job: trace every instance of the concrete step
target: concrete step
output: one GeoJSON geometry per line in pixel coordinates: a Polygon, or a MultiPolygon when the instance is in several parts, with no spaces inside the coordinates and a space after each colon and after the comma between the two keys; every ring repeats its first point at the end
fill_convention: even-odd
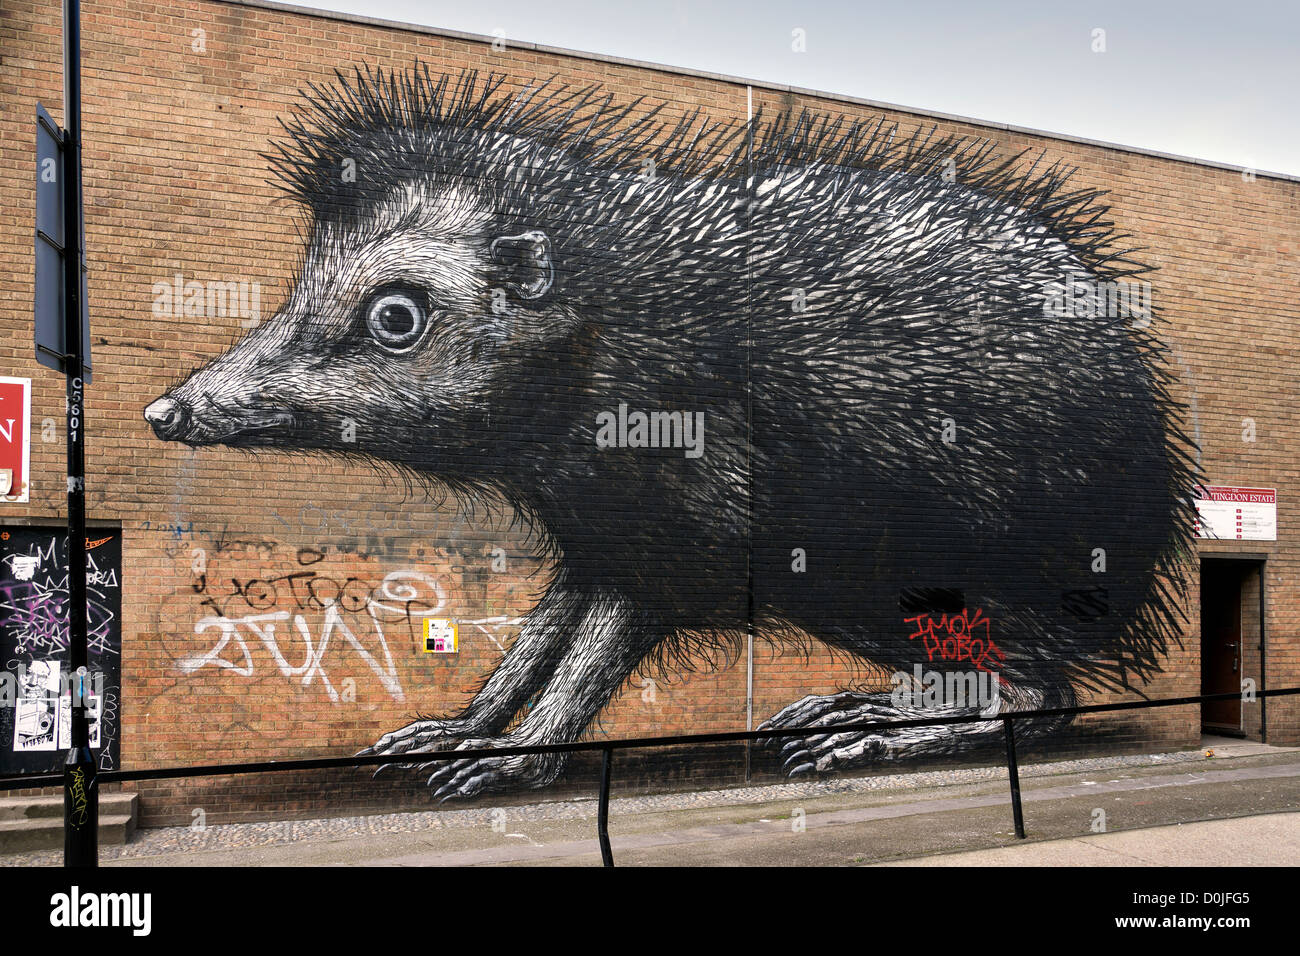
{"type": "MultiPolygon", "coordinates": [[[[0,854],[55,849],[63,847],[63,795],[52,796],[0,798],[0,854]]],[[[126,844],[135,829],[138,816],[138,794],[117,792],[99,794],[99,841],[101,845],[126,844]]]]}
{"type": "MultiPolygon", "coordinates": [[[[0,820],[0,854],[18,853],[61,848],[64,844],[63,819],[59,817],[40,816],[19,820],[0,820]]],[[[106,815],[101,811],[99,819],[99,845],[126,844],[135,828],[135,815],[121,814],[106,815]]]]}
{"type": "MultiPolygon", "coordinates": [[[[21,820],[39,817],[54,817],[61,820],[63,815],[63,796],[59,794],[50,796],[10,797],[0,798],[0,822],[21,820]]],[[[99,794],[99,811],[101,818],[107,815],[128,815],[134,818],[138,815],[138,797],[137,793],[115,792],[99,794]]]]}

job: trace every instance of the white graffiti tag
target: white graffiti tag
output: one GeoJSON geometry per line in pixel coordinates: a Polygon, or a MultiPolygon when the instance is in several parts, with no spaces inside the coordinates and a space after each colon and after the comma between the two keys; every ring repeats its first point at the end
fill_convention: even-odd
{"type": "Polygon", "coordinates": [[[241,676],[252,677],[255,669],[246,636],[250,635],[263,643],[283,677],[298,679],[305,688],[318,678],[332,701],[337,703],[340,698],[322,663],[332,638],[341,638],[369,666],[394,701],[405,700],[384,630],[385,622],[392,624],[437,615],[445,605],[445,592],[437,578],[412,569],[390,572],[370,596],[364,609],[373,625],[377,654],[371,652],[345,620],[337,601],[326,600],[318,639],[314,637],[304,614],[278,611],[231,617],[214,615],[203,618],[195,624],[196,635],[218,628],[221,636],[208,652],[179,660],[176,667],[186,675],[207,666],[230,670],[241,676]],[[284,638],[275,632],[279,624],[285,624],[291,641],[296,637],[303,645],[302,663],[296,666],[289,661],[280,645],[284,638]],[[233,660],[223,656],[233,642],[238,652],[233,660]]]}

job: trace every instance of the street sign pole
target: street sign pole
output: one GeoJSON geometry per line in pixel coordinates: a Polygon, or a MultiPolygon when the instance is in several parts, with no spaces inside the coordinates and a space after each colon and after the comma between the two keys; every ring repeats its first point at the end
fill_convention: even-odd
{"type": "Polygon", "coordinates": [[[83,255],[82,216],[80,81],[80,0],[64,0],[64,143],[62,167],[64,252],[64,364],[67,402],[68,638],[72,691],[71,708],[71,744],[64,765],[64,865],[90,868],[98,865],[98,796],[95,763],[90,748],[86,707],[89,682],[87,640],[84,439],[85,419],[83,369],[82,288],[81,264],[83,255]]]}

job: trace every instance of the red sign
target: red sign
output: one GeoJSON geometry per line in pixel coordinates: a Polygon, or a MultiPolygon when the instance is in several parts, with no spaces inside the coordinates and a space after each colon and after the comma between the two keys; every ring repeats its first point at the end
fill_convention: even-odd
{"type": "Polygon", "coordinates": [[[1199,486],[1196,493],[1196,497],[1204,500],[1215,501],[1226,501],[1265,504],[1276,504],[1276,489],[1227,486],[1199,486]]]}
{"type": "Polygon", "coordinates": [[[0,377],[0,500],[7,502],[25,502],[29,501],[30,395],[31,379],[0,377]]]}

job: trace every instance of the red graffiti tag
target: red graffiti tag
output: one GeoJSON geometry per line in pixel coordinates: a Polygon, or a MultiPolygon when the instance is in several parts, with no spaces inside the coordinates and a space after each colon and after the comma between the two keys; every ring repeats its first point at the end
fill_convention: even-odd
{"type": "Polygon", "coordinates": [[[937,622],[928,614],[905,618],[905,623],[916,625],[916,631],[908,636],[910,640],[921,637],[930,662],[938,658],[945,661],[971,661],[977,670],[993,673],[1005,659],[1005,653],[990,639],[990,621],[977,607],[973,613],[966,608],[954,615],[943,614],[937,622]],[[971,636],[977,628],[983,628],[983,638],[971,636]]]}

